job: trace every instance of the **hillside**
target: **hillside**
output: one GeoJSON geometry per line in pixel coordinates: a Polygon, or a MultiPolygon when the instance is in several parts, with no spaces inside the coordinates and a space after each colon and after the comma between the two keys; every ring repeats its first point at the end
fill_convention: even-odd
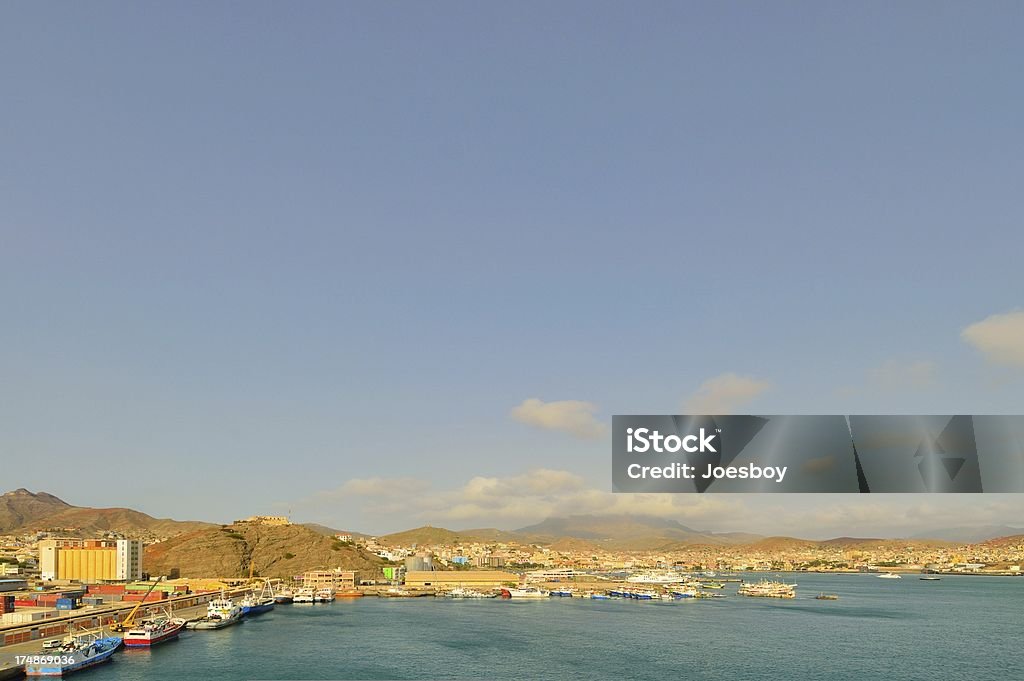
{"type": "Polygon", "coordinates": [[[44,492],[34,493],[22,488],[0,495],[0,533],[7,532],[38,520],[72,508],[73,507],[57,497],[44,492]]]}
{"type": "Polygon", "coordinates": [[[338,529],[322,525],[317,523],[308,522],[306,523],[301,523],[302,526],[310,529],[320,534],[331,536],[342,534],[346,534],[359,539],[367,539],[370,535],[352,531],[338,529]]]}
{"type": "Polygon", "coordinates": [[[552,543],[565,538],[581,539],[609,549],[630,550],[642,550],[653,549],[672,544],[700,544],[715,545],[732,544],[759,538],[755,535],[733,533],[719,534],[694,530],[674,520],[642,515],[573,515],[567,517],[549,518],[540,523],[516,530],[515,534],[526,540],[538,543],[552,543]]]}
{"type": "Polygon", "coordinates": [[[944,528],[916,534],[909,538],[914,539],[929,539],[942,540],[964,544],[981,542],[991,539],[1016,535],[1024,533],[1024,529],[1005,525],[990,525],[988,526],[967,526],[944,528]]]}
{"type": "Polygon", "coordinates": [[[147,572],[156,575],[191,577],[240,577],[248,575],[251,561],[254,565],[254,573],[259,576],[287,578],[311,569],[336,568],[360,570],[370,577],[376,577],[386,561],[362,549],[342,543],[301,525],[267,526],[245,524],[194,531],[145,548],[144,562],[147,572]]]}
{"type": "Polygon", "coordinates": [[[491,528],[457,531],[431,526],[421,527],[387,535],[377,538],[380,542],[389,545],[399,545],[408,546],[414,544],[425,546],[440,545],[451,545],[466,542],[515,541],[522,539],[510,533],[491,528]]]}
{"type": "Polygon", "coordinates": [[[194,521],[179,521],[168,519],[158,519],[141,512],[125,508],[93,508],[73,506],[54,496],[44,492],[34,493],[24,489],[19,489],[0,496],[0,532],[18,533],[55,528],[65,529],[65,534],[79,534],[85,536],[111,531],[146,537],[163,538],[208,527],[216,527],[209,523],[194,521]]]}

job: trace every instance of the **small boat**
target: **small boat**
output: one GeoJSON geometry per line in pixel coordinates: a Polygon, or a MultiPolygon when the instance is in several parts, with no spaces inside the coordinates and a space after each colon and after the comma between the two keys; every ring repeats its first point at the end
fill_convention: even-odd
{"type": "Polygon", "coordinates": [[[315,592],[314,602],[321,603],[333,602],[335,598],[333,590],[329,588],[322,588],[315,592]]]}
{"type": "Polygon", "coordinates": [[[432,591],[406,589],[397,587],[393,587],[386,590],[377,592],[378,597],[387,598],[414,598],[430,596],[436,593],[432,591]]]}
{"type": "Polygon", "coordinates": [[[890,572],[887,573],[879,574],[876,576],[881,579],[901,579],[900,575],[890,572]]]}
{"type": "Polygon", "coordinates": [[[338,598],[360,598],[364,596],[364,595],[361,591],[353,589],[345,589],[347,590],[336,591],[334,595],[338,598]]]}
{"type": "Polygon", "coordinates": [[[274,590],[269,579],[265,579],[262,591],[258,595],[254,592],[251,592],[242,598],[241,605],[243,616],[251,616],[261,614],[270,611],[275,607],[276,601],[274,590]]]}
{"type": "Polygon", "coordinates": [[[920,579],[918,580],[925,581],[940,581],[942,577],[932,576],[923,576],[918,578],[920,579]]]}
{"type": "Polygon", "coordinates": [[[611,596],[610,595],[598,592],[592,592],[588,594],[590,599],[595,600],[610,600],[611,596]]]}
{"type": "Polygon", "coordinates": [[[284,589],[279,589],[274,596],[274,600],[276,604],[288,604],[293,602],[294,594],[292,590],[286,588],[284,589]]]}
{"type": "Polygon", "coordinates": [[[671,596],[675,599],[680,599],[697,598],[699,593],[697,590],[691,588],[683,590],[679,589],[673,590],[671,592],[671,596]]]}
{"type": "Polygon", "coordinates": [[[188,630],[215,630],[236,624],[242,620],[242,611],[240,606],[236,604],[230,599],[226,598],[222,592],[221,597],[210,601],[207,607],[207,615],[202,618],[188,621],[185,626],[188,630]]]}
{"type": "Polygon", "coordinates": [[[549,591],[549,597],[568,597],[570,598],[574,595],[572,590],[559,588],[557,589],[553,589],[549,591]]]}
{"type": "Polygon", "coordinates": [[[791,599],[795,597],[795,590],[798,584],[791,584],[775,581],[763,580],[757,583],[745,584],[741,585],[737,592],[738,595],[750,597],[791,599]]]}
{"type": "Polygon", "coordinates": [[[441,595],[448,598],[467,598],[471,599],[490,598],[494,598],[498,594],[492,593],[486,593],[460,587],[457,587],[441,595]]]}
{"type": "Polygon", "coordinates": [[[92,667],[110,660],[111,656],[124,644],[121,637],[103,637],[93,634],[87,634],[70,638],[58,649],[46,655],[39,655],[39,662],[30,662],[25,665],[25,674],[30,677],[39,676],[63,676],[92,667]]]}
{"type": "Polygon", "coordinates": [[[523,599],[534,599],[549,598],[549,595],[547,591],[533,587],[522,587],[524,588],[502,589],[502,598],[523,599]]]}
{"type": "Polygon", "coordinates": [[[295,592],[293,596],[293,603],[316,603],[316,592],[312,589],[306,587],[295,592]]]}
{"type": "Polygon", "coordinates": [[[838,595],[832,594],[819,593],[819,595],[815,596],[815,600],[838,600],[838,595]]]}
{"type": "Polygon", "coordinates": [[[241,599],[240,604],[243,616],[252,616],[264,613],[272,610],[275,606],[276,602],[274,598],[264,598],[253,593],[248,593],[241,599]]]}
{"type": "Polygon", "coordinates": [[[186,625],[186,619],[173,617],[169,610],[165,615],[144,619],[127,631],[124,636],[124,645],[128,648],[142,648],[151,647],[169,641],[177,639],[181,631],[186,625]]]}

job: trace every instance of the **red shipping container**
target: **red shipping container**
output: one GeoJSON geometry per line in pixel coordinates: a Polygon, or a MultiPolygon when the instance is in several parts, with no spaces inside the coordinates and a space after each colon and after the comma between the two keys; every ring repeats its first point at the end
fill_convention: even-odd
{"type": "Polygon", "coordinates": [[[147,595],[144,592],[136,594],[125,594],[123,600],[132,602],[143,601],[145,602],[162,600],[166,598],[166,593],[162,592],[153,592],[147,595]]]}
{"type": "Polygon", "coordinates": [[[30,607],[34,607],[37,605],[37,601],[33,599],[34,600],[22,599],[15,599],[14,604],[15,606],[30,607]]]}

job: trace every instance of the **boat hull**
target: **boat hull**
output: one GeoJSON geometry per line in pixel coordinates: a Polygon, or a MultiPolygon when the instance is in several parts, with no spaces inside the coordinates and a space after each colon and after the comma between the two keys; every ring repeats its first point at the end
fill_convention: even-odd
{"type": "Polygon", "coordinates": [[[242,619],[241,615],[232,618],[213,620],[206,619],[196,620],[186,623],[185,628],[192,630],[212,630],[219,629],[238,624],[242,619]]]}
{"type": "Polygon", "coordinates": [[[273,609],[276,604],[272,602],[251,606],[242,606],[242,616],[251,616],[265,613],[273,609]]]}
{"type": "MultiPolygon", "coordinates": [[[[31,677],[61,677],[108,662],[114,654],[122,645],[122,638],[111,638],[102,651],[87,655],[79,651],[67,655],[70,661],[64,664],[46,663],[30,663],[25,665],[25,675],[31,677]]],[[[61,653],[56,653],[50,657],[61,657],[61,653]]]]}
{"type": "Polygon", "coordinates": [[[180,624],[166,628],[165,630],[155,635],[134,635],[131,630],[125,635],[124,642],[125,647],[130,648],[145,648],[176,639],[184,628],[186,623],[183,620],[180,624]]]}

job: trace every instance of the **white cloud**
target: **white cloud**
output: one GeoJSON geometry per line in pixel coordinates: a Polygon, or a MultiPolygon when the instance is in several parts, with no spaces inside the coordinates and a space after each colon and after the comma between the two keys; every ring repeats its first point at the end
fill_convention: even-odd
{"type": "Polygon", "coordinates": [[[683,413],[690,414],[725,415],[732,413],[738,408],[746,404],[770,387],[770,383],[750,377],[742,376],[732,373],[726,373],[704,381],[696,392],[687,399],[683,406],[683,413]]]}
{"type": "Polygon", "coordinates": [[[420,492],[430,487],[430,482],[415,478],[386,478],[375,477],[363,479],[350,479],[335,492],[340,495],[369,496],[398,496],[420,492]]]}
{"type": "Polygon", "coordinates": [[[890,360],[868,371],[870,381],[874,386],[888,390],[896,391],[909,390],[928,390],[934,388],[937,383],[937,367],[933,362],[924,360],[911,362],[902,362],[895,360],[890,360]]]}
{"type": "Polygon", "coordinates": [[[350,480],[336,489],[317,493],[287,507],[303,510],[301,514],[332,526],[365,531],[395,531],[425,524],[443,525],[456,529],[491,526],[511,530],[550,518],[581,514],[602,515],[634,514],[673,519],[697,529],[719,532],[737,531],[820,539],[839,536],[908,536],[925,533],[933,528],[1006,524],[1017,527],[1024,512],[1024,497],[1011,494],[961,495],[899,494],[886,495],[832,494],[617,494],[589,486],[584,478],[564,470],[536,469],[505,477],[476,476],[446,489],[434,489],[429,483],[409,478],[377,478],[350,480]]]}
{"type": "Polygon", "coordinates": [[[991,362],[1020,367],[1024,367],[1024,311],[1017,310],[1002,314],[996,314],[965,328],[961,334],[962,339],[977,349],[991,362]]]}
{"type": "Polygon", "coordinates": [[[525,400],[511,411],[512,418],[522,423],[543,429],[564,431],[582,439],[596,439],[605,435],[607,427],[593,416],[597,406],[588,402],[573,400],[546,402],[536,398],[531,398],[525,400]]]}

